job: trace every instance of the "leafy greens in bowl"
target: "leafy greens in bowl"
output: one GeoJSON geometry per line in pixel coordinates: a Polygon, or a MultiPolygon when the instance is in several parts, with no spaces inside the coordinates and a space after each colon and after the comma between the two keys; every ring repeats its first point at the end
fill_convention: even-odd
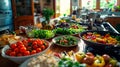
{"type": "Polygon", "coordinates": [[[27,36],[31,37],[44,39],[48,39],[54,37],[55,35],[53,31],[49,30],[33,30],[27,34],[29,35],[27,36]]]}
{"type": "Polygon", "coordinates": [[[84,31],[84,29],[83,28],[79,29],[66,28],[57,28],[53,30],[55,31],[54,32],[57,34],[64,35],[70,35],[77,34],[84,31]]]}

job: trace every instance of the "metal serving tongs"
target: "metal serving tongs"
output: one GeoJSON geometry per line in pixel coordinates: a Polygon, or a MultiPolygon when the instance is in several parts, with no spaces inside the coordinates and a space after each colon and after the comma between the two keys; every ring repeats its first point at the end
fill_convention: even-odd
{"type": "Polygon", "coordinates": [[[68,52],[64,51],[61,53],[62,57],[68,57],[72,59],[74,61],[76,61],[75,56],[74,50],[73,52],[72,50],[68,52]]]}

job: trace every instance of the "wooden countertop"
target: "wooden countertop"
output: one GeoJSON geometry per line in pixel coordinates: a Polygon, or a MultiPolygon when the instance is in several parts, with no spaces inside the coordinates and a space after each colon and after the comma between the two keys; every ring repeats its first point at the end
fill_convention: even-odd
{"type": "MultiPolygon", "coordinates": [[[[46,53],[51,53],[55,52],[59,53],[65,51],[67,52],[73,50],[75,52],[80,51],[84,51],[85,47],[83,46],[85,46],[84,42],[80,39],[80,43],[79,41],[78,46],[70,47],[63,47],[53,44],[52,44],[48,50],[47,49],[46,53]]],[[[0,54],[0,67],[17,67],[21,64],[17,64],[13,62],[12,61],[5,58],[3,58],[0,54]]],[[[51,42],[52,39],[47,40],[50,42],[51,42]]]]}

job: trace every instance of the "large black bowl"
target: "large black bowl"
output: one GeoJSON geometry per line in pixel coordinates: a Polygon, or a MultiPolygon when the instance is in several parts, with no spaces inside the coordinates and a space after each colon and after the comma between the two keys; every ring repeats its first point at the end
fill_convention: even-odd
{"type": "Polygon", "coordinates": [[[120,61],[120,45],[108,45],[100,43],[96,43],[91,41],[86,40],[83,38],[82,37],[83,35],[89,32],[93,32],[91,33],[95,32],[98,33],[102,35],[108,34],[108,33],[113,36],[120,36],[120,34],[115,33],[107,31],[85,31],[81,33],[80,34],[81,39],[85,42],[86,46],[84,47],[86,47],[85,52],[92,52],[94,54],[101,54],[99,55],[105,54],[109,54],[109,55],[114,57],[118,60],[120,61]]]}

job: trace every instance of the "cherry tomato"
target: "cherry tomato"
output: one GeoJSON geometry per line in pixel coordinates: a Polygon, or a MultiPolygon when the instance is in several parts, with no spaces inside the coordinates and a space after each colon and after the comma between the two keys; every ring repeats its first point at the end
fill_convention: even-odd
{"type": "Polygon", "coordinates": [[[24,54],[24,56],[30,55],[30,51],[25,51],[24,54]]]}
{"type": "Polygon", "coordinates": [[[22,41],[25,47],[26,46],[27,48],[28,44],[28,41],[24,39],[23,41],[22,39],[22,41]]]}
{"type": "Polygon", "coordinates": [[[37,43],[35,40],[32,44],[33,46],[38,44],[37,43]]]}
{"type": "Polygon", "coordinates": [[[43,51],[45,48],[45,46],[43,45],[41,47],[43,51]]]}
{"type": "Polygon", "coordinates": [[[14,49],[18,46],[15,44],[11,44],[10,47],[12,49],[14,49]]]}
{"type": "Polygon", "coordinates": [[[18,41],[16,44],[18,45],[16,46],[23,45],[22,41],[18,41]]]}
{"type": "Polygon", "coordinates": [[[16,56],[16,53],[14,51],[10,53],[10,56],[16,56]]]}
{"type": "Polygon", "coordinates": [[[25,46],[21,44],[21,45],[18,46],[19,49],[23,47],[25,47],[25,46]]]}
{"type": "Polygon", "coordinates": [[[6,55],[11,55],[9,54],[13,51],[10,49],[9,49],[7,50],[6,51],[6,55]]]}
{"type": "Polygon", "coordinates": [[[37,41],[39,45],[43,45],[43,41],[39,39],[37,41]]]}
{"type": "Polygon", "coordinates": [[[37,54],[39,52],[41,52],[41,48],[37,48],[36,50],[37,54]]]}
{"type": "Polygon", "coordinates": [[[23,56],[22,53],[18,53],[17,56],[23,56]]]}
{"type": "Polygon", "coordinates": [[[37,43],[36,45],[33,45],[33,49],[37,49],[38,47],[37,43]]]}
{"type": "Polygon", "coordinates": [[[23,53],[26,51],[26,47],[22,47],[21,49],[20,47],[20,52],[23,53]]]}
{"type": "Polygon", "coordinates": [[[32,50],[31,53],[32,54],[36,54],[36,50],[32,50]]]}
{"type": "Polygon", "coordinates": [[[20,49],[16,48],[13,50],[17,53],[20,51],[18,50],[20,49]]]}

